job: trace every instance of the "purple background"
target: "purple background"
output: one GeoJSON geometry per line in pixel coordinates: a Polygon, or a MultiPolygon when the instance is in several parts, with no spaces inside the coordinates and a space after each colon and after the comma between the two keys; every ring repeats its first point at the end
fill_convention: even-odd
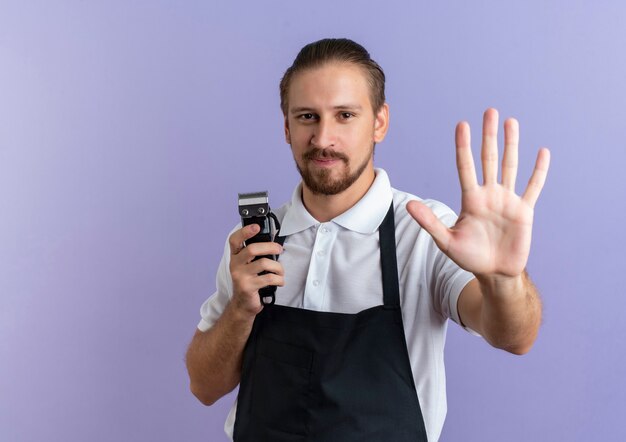
{"type": "Polygon", "coordinates": [[[537,207],[529,270],[544,297],[545,320],[533,352],[520,358],[496,350],[452,325],[446,350],[449,410],[442,441],[550,441],[625,440],[624,264],[625,228],[626,10],[623,2],[537,1],[362,2],[348,1],[218,3],[206,1],[4,1],[0,1],[0,441],[224,441],[222,426],[233,396],[207,409],[190,395],[183,356],[199,318],[199,306],[214,290],[214,277],[227,232],[237,220],[236,192],[268,189],[275,206],[288,199],[298,178],[283,137],[278,95],[278,79],[304,43],[328,36],[346,36],[362,43],[387,72],[391,121],[389,136],[377,149],[377,165],[388,170],[394,187],[445,202],[458,211],[460,195],[454,161],[454,123],[467,118],[474,130],[474,151],[477,156],[482,113],[489,105],[519,119],[522,132],[518,191],[523,190],[539,146],[552,148],[552,168],[537,207]]]}

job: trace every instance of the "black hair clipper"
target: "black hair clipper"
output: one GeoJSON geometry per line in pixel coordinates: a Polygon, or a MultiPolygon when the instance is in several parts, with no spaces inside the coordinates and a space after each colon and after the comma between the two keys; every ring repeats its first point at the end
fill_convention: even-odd
{"type": "MultiPolygon", "coordinates": [[[[244,227],[251,224],[258,224],[261,230],[254,236],[244,242],[244,246],[254,243],[263,242],[272,242],[276,233],[280,227],[277,218],[271,211],[269,204],[268,191],[263,192],[249,193],[238,193],[238,201],[239,213],[244,227]]],[[[260,298],[262,305],[274,304],[275,300],[275,296],[276,286],[267,286],[259,290],[260,298]]],[[[256,256],[254,260],[265,258],[277,260],[276,256],[272,255],[256,256]]],[[[259,274],[267,274],[267,270],[259,274]]]]}

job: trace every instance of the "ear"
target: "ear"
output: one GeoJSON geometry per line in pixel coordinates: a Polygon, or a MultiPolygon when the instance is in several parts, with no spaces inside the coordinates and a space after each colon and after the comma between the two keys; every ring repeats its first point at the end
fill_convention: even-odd
{"type": "Polygon", "coordinates": [[[389,107],[387,103],[384,103],[379,110],[375,116],[374,135],[374,142],[377,143],[383,141],[388,130],[389,124],[389,107]]]}
{"type": "Polygon", "coordinates": [[[288,118],[287,116],[284,116],[284,127],[285,137],[286,143],[291,145],[290,134],[288,118]]]}

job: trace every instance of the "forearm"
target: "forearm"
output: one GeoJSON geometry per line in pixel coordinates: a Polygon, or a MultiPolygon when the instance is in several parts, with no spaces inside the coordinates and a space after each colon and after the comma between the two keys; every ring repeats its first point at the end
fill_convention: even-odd
{"type": "Polygon", "coordinates": [[[193,394],[205,405],[211,405],[220,398],[234,389],[240,381],[243,351],[251,331],[255,316],[243,313],[231,302],[227,306],[222,315],[210,329],[203,333],[197,332],[190,345],[185,358],[190,379],[190,387],[193,394]]]}
{"type": "Polygon", "coordinates": [[[494,346],[516,354],[523,354],[528,352],[536,339],[541,321],[542,307],[538,292],[525,271],[520,277],[510,278],[477,277],[483,295],[480,315],[481,321],[481,331],[484,338],[494,346]]]}

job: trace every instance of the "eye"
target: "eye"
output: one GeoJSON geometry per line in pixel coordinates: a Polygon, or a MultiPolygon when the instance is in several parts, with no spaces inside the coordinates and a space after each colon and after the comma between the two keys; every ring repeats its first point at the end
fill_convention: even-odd
{"type": "Polygon", "coordinates": [[[302,120],[309,121],[313,120],[315,118],[315,114],[311,113],[306,113],[298,116],[298,118],[302,120]]]}
{"type": "Polygon", "coordinates": [[[353,114],[349,112],[341,112],[340,114],[340,118],[344,120],[347,120],[352,118],[353,116],[354,118],[354,114],[353,114]]]}

